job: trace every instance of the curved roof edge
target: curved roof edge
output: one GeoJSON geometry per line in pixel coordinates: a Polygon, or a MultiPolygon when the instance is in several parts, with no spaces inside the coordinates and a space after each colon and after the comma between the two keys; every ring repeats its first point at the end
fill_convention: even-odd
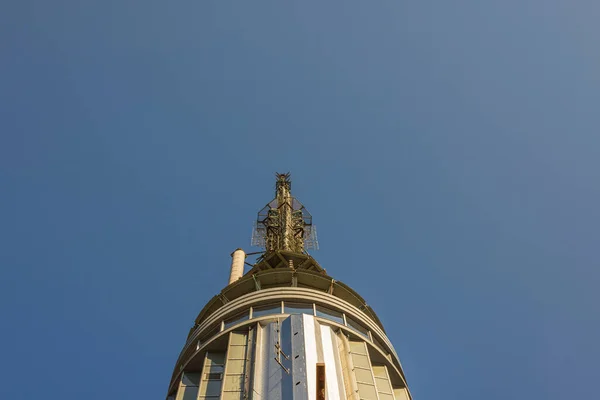
{"type": "Polygon", "coordinates": [[[268,253],[249,271],[237,281],[228,285],[218,294],[209,300],[195,319],[195,325],[191,328],[190,333],[204,320],[228,302],[246,294],[266,288],[281,287],[307,287],[327,293],[346,301],[363,312],[385,332],[384,327],[374,311],[359,294],[347,285],[330,277],[322,267],[309,255],[283,251],[268,253]]]}

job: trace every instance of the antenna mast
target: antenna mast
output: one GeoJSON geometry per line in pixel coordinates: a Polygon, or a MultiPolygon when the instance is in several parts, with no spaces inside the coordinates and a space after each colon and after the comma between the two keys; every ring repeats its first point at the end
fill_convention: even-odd
{"type": "Polygon", "coordinates": [[[315,227],[312,223],[312,217],[306,209],[296,198],[291,195],[291,187],[290,172],[286,173],[276,173],[275,198],[260,211],[256,220],[252,238],[252,245],[262,247],[268,252],[283,250],[304,254],[306,249],[318,249],[318,244],[315,227]]]}

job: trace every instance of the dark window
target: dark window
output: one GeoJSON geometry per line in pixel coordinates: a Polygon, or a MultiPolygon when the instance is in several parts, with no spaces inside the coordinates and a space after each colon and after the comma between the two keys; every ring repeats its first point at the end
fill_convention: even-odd
{"type": "Polygon", "coordinates": [[[206,373],[204,377],[204,379],[209,380],[221,380],[222,378],[222,373],[216,373],[212,372],[210,373],[206,373]]]}
{"type": "Polygon", "coordinates": [[[368,339],[369,337],[368,333],[368,329],[367,329],[357,322],[346,316],[346,320],[349,327],[353,329],[354,331],[359,333],[363,336],[368,339]]]}
{"type": "Polygon", "coordinates": [[[291,303],[285,302],[284,305],[284,313],[289,314],[308,314],[313,315],[313,304],[291,303]]]}
{"type": "Polygon", "coordinates": [[[201,344],[204,343],[206,343],[208,341],[220,331],[220,325],[218,326],[216,326],[209,330],[201,336],[200,340],[201,344]]]}
{"type": "Polygon", "coordinates": [[[319,400],[325,400],[326,397],[325,392],[325,365],[323,364],[317,364],[316,367],[316,399],[319,400]]]}
{"type": "Polygon", "coordinates": [[[316,316],[319,317],[331,320],[338,323],[342,325],[344,324],[342,313],[323,307],[317,305],[316,310],[316,316]]]}
{"type": "Polygon", "coordinates": [[[249,310],[248,310],[244,312],[236,315],[226,320],[225,319],[224,328],[226,329],[243,321],[249,319],[249,310]]]}
{"type": "Polygon", "coordinates": [[[257,318],[263,316],[275,314],[281,314],[281,303],[276,303],[278,304],[266,305],[268,306],[253,307],[252,319],[253,318],[257,318]]]}

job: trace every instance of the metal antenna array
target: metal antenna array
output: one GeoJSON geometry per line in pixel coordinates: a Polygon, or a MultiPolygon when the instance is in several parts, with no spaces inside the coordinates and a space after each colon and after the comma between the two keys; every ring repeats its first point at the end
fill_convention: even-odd
{"type": "Polygon", "coordinates": [[[252,245],[265,248],[266,252],[282,250],[303,253],[308,249],[318,249],[316,228],[312,223],[312,217],[303,205],[296,198],[291,195],[291,187],[290,172],[282,174],[276,172],[276,179],[275,198],[259,211],[254,227],[252,238],[252,245]]]}

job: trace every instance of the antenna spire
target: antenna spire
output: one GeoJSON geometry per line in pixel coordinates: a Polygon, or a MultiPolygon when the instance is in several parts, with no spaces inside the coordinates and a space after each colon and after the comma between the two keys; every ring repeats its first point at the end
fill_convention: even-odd
{"type": "Polygon", "coordinates": [[[312,222],[312,217],[306,209],[296,198],[291,195],[291,187],[290,172],[286,173],[276,173],[275,198],[259,212],[253,233],[252,245],[262,247],[268,252],[284,250],[304,254],[306,249],[318,249],[316,230],[312,222]]]}

